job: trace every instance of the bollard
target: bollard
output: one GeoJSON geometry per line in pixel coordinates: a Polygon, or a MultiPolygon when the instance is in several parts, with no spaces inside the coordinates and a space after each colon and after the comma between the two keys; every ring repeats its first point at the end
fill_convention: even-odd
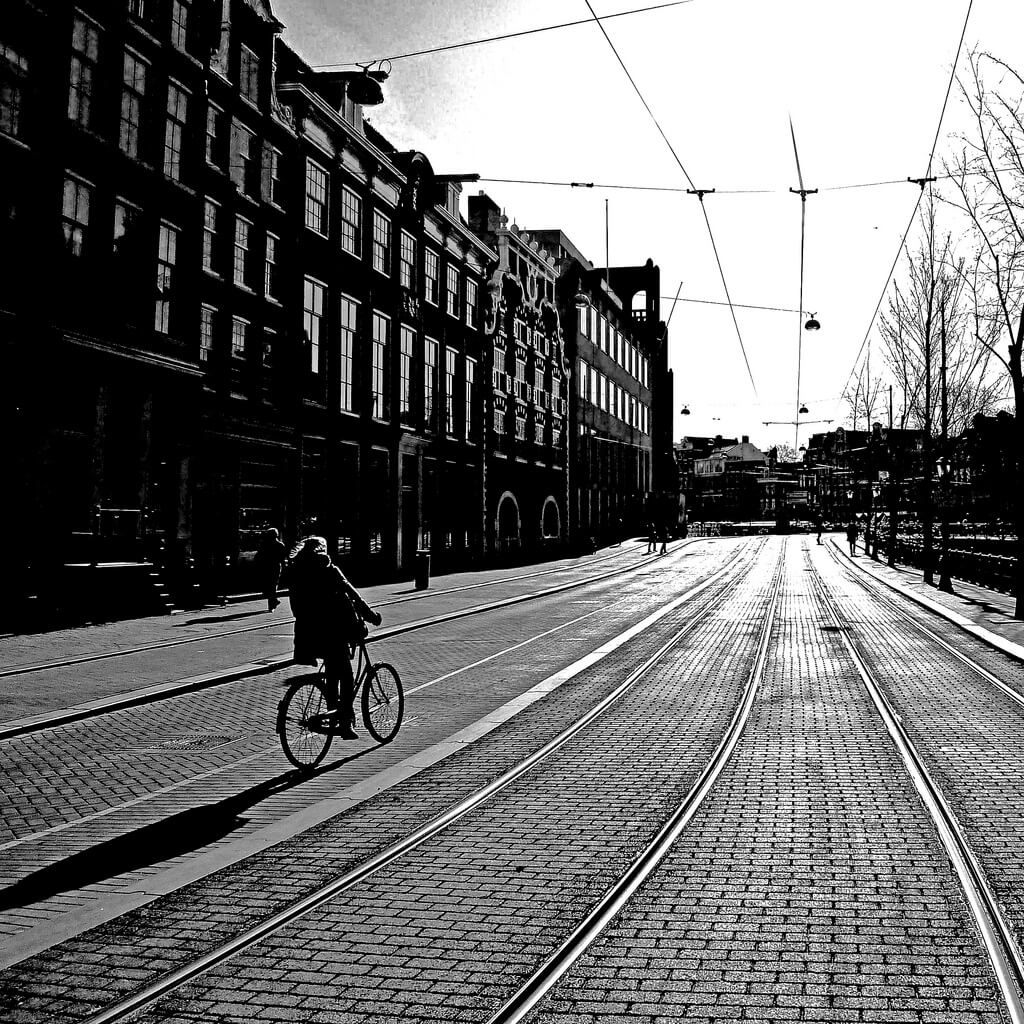
{"type": "Polygon", "coordinates": [[[430,572],[430,551],[421,549],[416,551],[415,562],[415,590],[421,590],[429,588],[430,572]]]}

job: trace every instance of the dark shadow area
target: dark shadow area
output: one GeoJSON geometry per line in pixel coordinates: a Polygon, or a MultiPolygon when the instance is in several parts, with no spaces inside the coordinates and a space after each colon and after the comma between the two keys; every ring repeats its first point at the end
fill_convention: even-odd
{"type": "Polygon", "coordinates": [[[31,873],[13,884],[0,889],[0,912],[30,905],[58,895],[195,852],[223,839],[247,823],[244,812],[269,797],[344,766],[374,751],[377,746],[371,746],[346,757],[339,758],[308,772],[288,771],[223,800],[192,808],[103,842],[31,873]]]}
{"type": "Polygon", "coordinates": [[[225,615],[200,617],[184,620],[177,625],[181,626],[209,623],[224,622],[247,618],[259,615],[265,615],[272,614],[264,608],[248,612],[243,612],[225,615]]]}

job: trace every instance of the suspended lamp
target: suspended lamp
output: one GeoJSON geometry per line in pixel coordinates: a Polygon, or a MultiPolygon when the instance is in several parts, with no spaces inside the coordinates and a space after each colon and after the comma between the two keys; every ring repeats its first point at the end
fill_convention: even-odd
{"type": "Polygon", "coordinates": [[[802,404],[799,409],[799,414],[803,415],[808,413],[809,411],[806,405],[802,404]]]}
{"type": "Polygon", "coordinates": [[[687,404],[686,406],[685,403],[681,411],[681,414],[686,416],[690,415],[690,411],[687,404]]]}
{"type": "Polygon", "coordinates": [[[809,319],[805,322],[804,329],[810,331],[815,331],[819,330],[821,326],[819,321],[816,318],[816,314],[812,313],[809,319]]]}

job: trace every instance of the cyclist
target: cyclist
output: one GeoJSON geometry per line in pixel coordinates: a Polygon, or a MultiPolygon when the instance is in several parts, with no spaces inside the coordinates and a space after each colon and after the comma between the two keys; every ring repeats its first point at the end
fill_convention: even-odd
{"type": "Polygon", "coordinates": [[[325,538],[318,536],[310,536],[303,539],[293,553],[288,577],[289,601],[295,618],[294,637],[294,660],[300,664],[316,665],[318,657],[323,659],[327,684],[340,720],[337,735],[344,739],[355,739],[354,680],[348,647],[366,635],[365,620],[380,626],[381,616],[368,606],[329,555],[325,538]]]}

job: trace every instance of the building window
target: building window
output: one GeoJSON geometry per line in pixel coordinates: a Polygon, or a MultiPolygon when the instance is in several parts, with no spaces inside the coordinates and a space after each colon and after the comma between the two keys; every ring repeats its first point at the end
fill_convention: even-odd
{"type": "Polygon", "coordinates": [[[446,399],[446,432],[453,437],[455,433],[455,387],[457,352],[451,348],[446,348],[446,369],[445,373],[446,387],[445,395],[446,399]]]}
{"type": "Polygon", "coordinates": [[[436,397],[438,378],[438,362],[439,346],[438,342],[430,338],[426,338],[424,348],[424,418],[427,429],[432,430],[436,428],[436,397]]]}
{"type": "Polygon", "coordinates": [[[249,246],[252,223],[243,217],[237,216],[235,222],[233,253],[233,280],[236,285],[247,286],[249,278],[249,246]]]}
{"type": "Polygon", "coordinates": [[[465,393],[465,440],[471,440],[475,429],[475,425],[473,413],[476,376],[476,360],[467,357],[466,362],[465,393]]]}
{"type": "Polygon", "coordinates": [[[390,414],[387,386],[391,321],[388,317],[374,311],[373,316],[371,373],[371,390],[373,406],[373,416],[378,419],[388,419],[390,414]]]}
{"type": "Polygon", "coordinates": [[[307,353],[307,366],[312,374],[320,374],[320,347],[326,289],[324,285],[308,277],[304,281],[304,315],[303,319],[304,337],[307,353]]]}
{"type": "Polygon", "coordinates": [[[270,148],[269,153],[269,201],[279,207],[283,207],[283,184],[281,176],[281,163],[283,154],[277,148],[270,148]]]}
{"type": "Polygon", "coordinates": [[[361,257],[362,224],[362,201],[356,193],[347,187],[343,186],[341,192],[341,249],[357,257],[361,257]]]}
{"type": "Polygon", "coordinates": [[[496,434],[501,435],[505,433],[505,414],[503,410],[495,409],[493,416],[493,429],[496,434]]]}
{"type": "Polygon", "coordinates": [[[401,328],[400,347],[400,377],[399,410],[401,419],[403,423],[411,422],[412,377],[413,357],[415,338],[415,331],[404,324],[401,328]]]}
{"type": "Polygon", "coordinates": [[[544,423],[542,419],[538,418],[534,422],[534,440],[537,445],[544,445],[544,423]]]}
{"type": "Polygon", "coordinates": [[[458,268],[449,264],[447,268],[446,281],[446,307],[448,314],[453,316],[458,317],[460,312],[459,307],[459,273],[458,268]]]}
{"type": "Polygon", "coordinates": [[[425,297],[426,301],[436,306],[439,300],[439,259],[437,253],[425,248],[425,297]]]}
{"type": "Polygon", "coordinates": [[[92,101],[99,41],[99,29],[92,21],[76,13],[74,18],[68,111],[68,118],[85,128],[90,127],[92,122],[92,101]]]}
{"type": "Polygon", "coordinates": [[[224,115],[222,109],[210,103],[207,108],[206,129],[206,159],[209,164],[220,167],[223,161],[223,135],[224,115]]]}
{"type": "Polygon", "coordinates": [[[140,129],[145,99],[148,65],[130,51],[124,53],[119,138],[119,146],[122,152],[133,158],[139,158],[140,142],[140,129]]]}
{"type": "Polygon", "coordinates": [[[220,215],[219,205],[206,198],[204,206],[203,251],[203,269],[212,272],[216,272],[217,239],[218,224],[220,215]]]}
{"type": "Polygon", "coordinates": [[[128,0],[128,9],[130,14],[138,20],[147,21],[152,20],[156,0],[128,0]]]}
{"type": "Polygon", "coordinates": [[[188,25],[190,10],[190,0],[172,0],[171,9],[171,43],[182,52],[187,52],[188,30],[188,25]]]}
{"type": "Polygon", "coordinates": [[[269,328],[265,328],[263,334],[261,356],[262,367],[266,371],[271,369],[273,365],[274,352],[276,347],[277,332],[269,328]]]}
{"type": "Polygon", "coordinates": [[[415,290],[416,272],[415,274],[416,244],[415,237],[403,230],[400,239],[400,282],[402,286],[410,290],[415,290]]]}
{"type": "Polygon", "coordinates": [[[0,131],[14,137],[19,137],[23,134],[22,111],[24,102],[29,63],[27,58],[17,52],[11,46],[0,40],[0,131]]]}
{"type": "Polygon", "coordinates": [[[115,201],[114,212],[113,235],[112,251],[115,256],[122,260],[133,261],[142,255],[139,245],[138,233],[140,212],[137,208],[128,204],[119,198],[115,201]]]}
{"type": "Polygon", "coordinates": [[[328,232],[328,174],[324,169],[312,161],[307,159],[306,170],[306,188],[305,223],[307,227],[326,237],[328,232]]]}
{"type": "Polygon", "coordinates": [[[176,250],[178,238],[178,229],[168,224],[161,224],[159,231],[156,278],[156,295],[154,325],[156,331],[169,335],[172,324],[171,302],[175,283],[176,250]]]}
{"type": "Polygon", "coordinates": [[[392,245],[392,226],[390,220],[380,212],[375,210],[373,216],[373,268],[381,273],[389,276],[391,271],[392,245]]]}
{"type": "Polygon", "coordinates": [[[479,291],[477,282],[467,276],[465,285],[466,289],[466,299],[465,320],[467,325],[475,329],[478,325],[478,311],[479,291]]]}
{"type": "Polygon", "coordinates": [[[238,317],[232,317],[231,354],[232,358],[245,360],[248,329],[249,325],[247,321],[238,317]]]}
{"type": "Polygon", "coordinates": [[[91,187],[71,177],[66,177],[64,182],[63,197],[63,230],[65,242],[68,253],[76,257],[82,256],[85,248],[90,216],[91,187]]]}
{"type": "Polygon", "coordinates": [[[243,194],[254,194],[253,184],[255,180],[255,171],[257,167],[255,149],[255,135],[242,125],[235,123],[237,144],[235,160],[230,167],[230,175],[232,179],[243,194]]]}
{"type": "Polygon", "coordinates": [[[354,379],[353,375],[358,303],[342,295],[340,313],[340,350],[339,373],[340,380],[339,399],[339,408],[343,411],[350,412],[354,411],[354,379]]]}
{"type": "Polygon", "coordinates": [[[279,238],[271,233],[267,233],[264,266],[264,293],[267,298],[276,298],[277,284],[277,263],[279,238]]]}
{"type": "Polygon", "coordinates": [[[168,87],[167,118],[165,133],[163,169],[166,176],[178,182],[181,176],[181,162],[182,142],[187,118],[188,94],[172,82],[168,87]]]}
{"type": "Polygon", "coordinates": [[[205,305],[201,307],[200,340],[199,358],[201,362],[208,362],[212,359],[214,340],[214,325],[216,313],[215,309],[205,305]]]}
{"type": "Polygon", "coordinates": [[[515,435],[518,440],[526,440],[526,421],[525,412],[517,408],[515,420],[515,435]]]}
{"type": "Polygon", "coordinates": [[[255,105],[259,106],[259,59],[255,53],[243,44],[240,51],[239,84],[241,95],[255,105]]]}

